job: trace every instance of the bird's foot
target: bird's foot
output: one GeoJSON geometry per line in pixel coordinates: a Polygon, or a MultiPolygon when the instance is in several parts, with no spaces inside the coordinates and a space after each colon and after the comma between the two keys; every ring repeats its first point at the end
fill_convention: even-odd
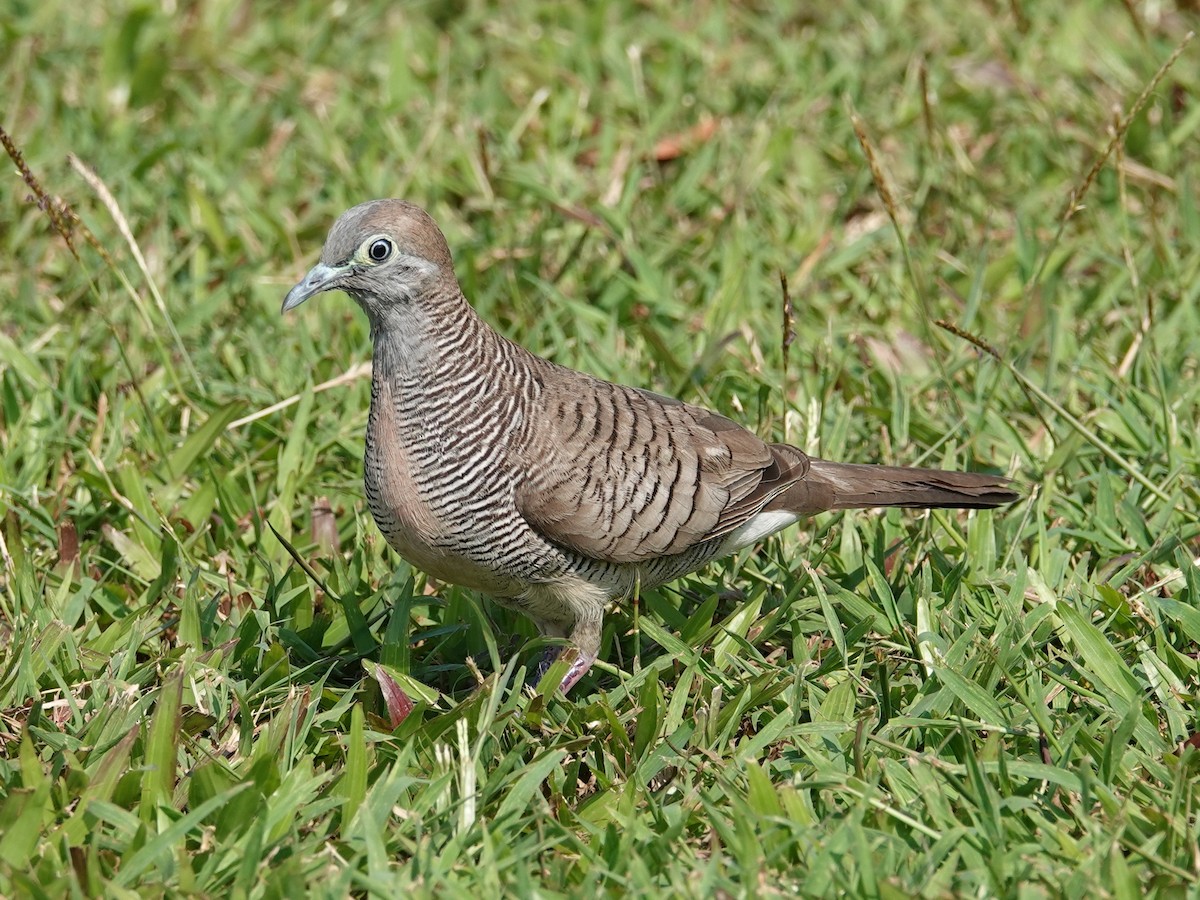
{"type": "Polygon", "coordinates": [[[533,670],[529,683],[534,687],[538,684],[553,665],[561,659],[568,662],[568,669],[560,684],[561,692],[566,695],[582,676],[587,673],[596,660],[596,654],[586,654],[574,647],[563,649],[551,647],[543,655],[533,670]]]}

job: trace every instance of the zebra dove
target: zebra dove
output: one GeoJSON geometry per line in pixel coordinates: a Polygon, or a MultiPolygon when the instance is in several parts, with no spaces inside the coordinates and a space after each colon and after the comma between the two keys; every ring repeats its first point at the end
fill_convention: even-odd
{"type": "Polygon", "coordinates": [[[352,207],[332,226],[318,264],[285,296],[283,313],[324,291],[344,290],[368,315],[373,343],[373,374],[365,453],[365,494],[382,535],[401,557],[438,579],[476,589],[531,617],[543,635],[570,639],[563,692],[570,689],[597,659],[604,609],[637,589],[661,585],[821,511],[871,507],[988,508],[1017,500],[1008,479],[993,475],[825,461],[786,444],[766,442],[722,415],[648,391],[614,384],[544,360],[500,335],[479,317],[462,294],[444,235],[424,209],[399,200],[377,200],[352,207]]]}

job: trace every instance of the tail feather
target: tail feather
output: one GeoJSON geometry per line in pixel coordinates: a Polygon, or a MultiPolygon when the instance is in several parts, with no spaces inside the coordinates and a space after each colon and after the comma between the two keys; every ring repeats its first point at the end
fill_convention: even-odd
{"type": "Polygon", "coordinates": [[[934,508],[993,508],[1016,501],[1021,495],[1012,488],[1010,479],[995,475],[917,468],[839,463],[812,458],[810,470],[802,481],[794,485],[771,505],[805,515],[823,509],[845,509],[883,507],[934,508]]]}

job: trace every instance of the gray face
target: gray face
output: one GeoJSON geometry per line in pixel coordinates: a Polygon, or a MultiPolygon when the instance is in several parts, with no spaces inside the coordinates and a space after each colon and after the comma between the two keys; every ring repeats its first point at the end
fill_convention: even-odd
{"type": "Polygon", "coordinates": [[[352,295],[370,312],[372,308],[410,301],[431,284],[445,279],[454,280],[452,262],[444,237],[431,218],[420,208],[401,200],[375,200],[351,208],[338,219],[327,237],[319,262],[285,297],[281,312],[287,312],[319,293],[341,289],[352,295]]]}

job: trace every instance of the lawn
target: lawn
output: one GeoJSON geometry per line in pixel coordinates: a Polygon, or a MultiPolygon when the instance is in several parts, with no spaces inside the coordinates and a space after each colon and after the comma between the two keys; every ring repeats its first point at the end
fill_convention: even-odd
{"type": "Polygon", "coordinates": [[[80,3],[10,1],[0,24],[3,127],[32,180],[6,165],[0,198],[0,896],[861,896],[1180,897],[1200,894],[1200,45],[1188,40],[1199,19],[1195,2],[953,3],[741,4],[599,3],[80,3]],[[348,205],[386,195],[425,205],[446,231],[466,295],[502,333],[561,364],[712,407],[770,437],[836,460],[983,469],[1015,477],[1024,499],[1000,510],[827,514],[608,615],[600,663],[568,697],[522,686],[544,645],[528,622],[469,591],[429,581],[386,547],[365,507],[360,479],[371,345],[366,320],[345,295],[326,295],[281,318],[281,297],[317,258],[326,230],[348,205]],[[394,687],[416,703],[405,718],[394,687]]]}

